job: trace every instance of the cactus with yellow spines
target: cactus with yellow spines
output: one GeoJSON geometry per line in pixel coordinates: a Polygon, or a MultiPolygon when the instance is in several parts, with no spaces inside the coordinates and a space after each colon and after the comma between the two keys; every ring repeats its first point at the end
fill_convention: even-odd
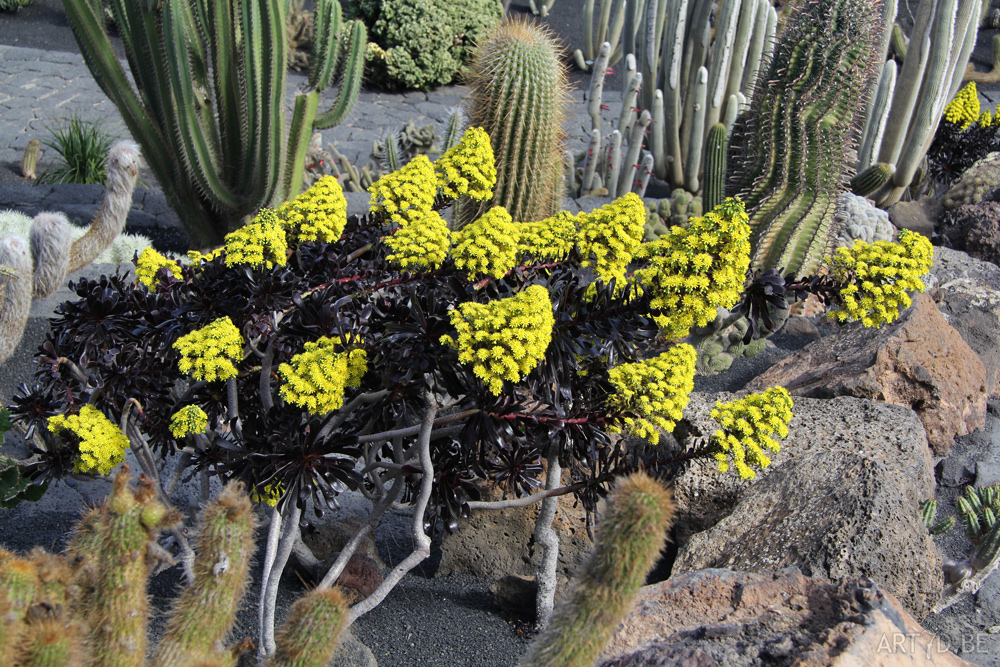
{"type": "Polygon", "coordinates": [[[663,549],[676,510],[671,492],[645,473],[640,472],[619,480],[609,496],[606,514],[598,526],[594,549],[575,578],[567,595],[555,608],[547,626],[535,640],[520,663],[521,667],[580,667],[594,664],[632,605],[635,597],[663,549]]]}
{"type": "Polygon", "coordinates": [[[472,221],[494,205],[503,206],[516,221],[536,221],[555,215],[561,201],[563,182],[563,121],[569,97],[566,73],[560,58],[558,45],[548,30],[529,21],[508,19],[494,27],[476,48],[472,73],[469,79],[470,94],[467,113],[470,127],[482,127],[491,139],[497,174],[493,199],[484,203],[463,202],[460,211],[460,226],[472,221]]]}
{"type": "MultiPolygon", "coordinates": [[[[133,490],[126,468],[116,475],[110,499],[101,507],[90,511],[78,524],[69,550],[62,557],[37,550],[24,559],[4,551],[0,556],[0,659],[5,667],[110,667],[114,665],[170,667],[194,667],[234,665],[233,651],[224,645],[249,579],[248,566],[254,547],[255,520],[251,504],[240,483],[227,484],[222,493],[202,511],[198,529],[193,583],[183,590],[169,613],[165,634],[150,659],[146,657],[147,602],[146,585],[151,559],[146,555],[160,530],[176,523],[179,515],[158,502],[149,481],[141,480],[133,490]]],[[[323,667],[329,663],[346,622],[346,605],[336,590],[309,593],[295,604],[278,637],[278,648],[268,665],[274,667],[323,667]]]]}

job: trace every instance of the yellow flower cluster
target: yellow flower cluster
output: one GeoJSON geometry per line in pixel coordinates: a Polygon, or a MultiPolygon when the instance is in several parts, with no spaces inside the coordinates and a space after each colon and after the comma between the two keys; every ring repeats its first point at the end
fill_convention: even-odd
{"type": "Polygon", "coordinates": [[[565,258],[575,246],[578,229],[586,218],[586,213],[571,214],[564,211],[552,217],[536,222],[516,222],[518,248],[520,255],[527,255],[545,261],[553,261],[565,258]]]}
{"type": "Polygon", "coordinates": [[[200,433],[204,432],[207,427],[207,415],[201,408],[195,405],[190,405],[181,409],[172,415],[170,425],[170,431],[174,438],[182,438],[187,435],[200,433]]]}
{"type": "Polygon", "coordinates": [[[156,276],[161,268],[167,268],[174,278],[180,279],[182,274],[180,265],[174,260],[169,259],[159,253],[151,247],[147,247],[142,252],[137,259],[136,272],[137,279],[148,287],[152,287],[156,281],[156,276]]]}
{"type": "Polygon", "coordinates": [[[379,179],[368,188],[371,197],[370,208],[371,213],[385,212],[389,214],[392,221],[401,225],[414,214],[424,212],[432,209],[437,190],[437,182],[433,166],[427,155],[418,155],[408,164],[396,171],[386,175],[379,179]]]}
{"type": "Polygon", "coordinates": [[[59,415],[48,418],[47,429],[57,436],[67,430],[79,438],[79,456],[74,465],[75,473],[107,475],[124,459],[126,449],[129,445],[128,439],[116,425],[91,405],[83,405],[78,414],[69,416],[59,415]]]}
{"type": "Polygon", "coordinates": [[[456,268],[466,271],[472,280],[485,275],[500,279],[516,266],[518,257],[517,228],[506,208],[496,206],[455,234],[452,255],[456,268]]]}
{"type": "Polygon", "coordinates": [[[275,264],[282,266],[286,264],[287,242],[286,235],[274,210],[263,208],[251,222],[240,229],[225,235],[226,267],[248,264],[256,268],[263,266],[270,270],[275,264]]]}
{"type": "Polygon", "coordinates": [[[268,506],[272,507],[276,506],[278,501],[285,492],[284,485],[280,483],[275,484],[271,483],[264,486],[259,494],[256,487],[250,489],[250,500],[253,502],[262,503],[268,506]]]}
{"type": "Polygon", "coordinates": [[[179,370],[183,373],[190,375],[197,380],[204,381],[226,380],[237,375],[237,370],[233,362],[242,361],[244,341],[239,330],[228,317],[223,317],[178,339],[173,346],[181,355],[179,362],[179,370]]]}
{"type": "MultiPolygon", "coordinates": [[[[690,344],[680,344],[655,357],[634,363],[621,364],[609,370],[609,380],[618,391],[610,397],[610,404],[617,411],[625,413],[621,420],[626,431],[632,435],[646,439],[653,444],[658,444],[660,435],[659,428],[671,433],[689,401],[689,395],[692,390],[695,370],[696,352],[690,344]]],[[[612,432],[621,432],[621,426],[614,426],[612,432]]]]}
{"type": "Polygon", "coordinates": [[[752,466],[765,469],[771,462],[764,449],[776,453],[781,450],[775,434],[781,439],[788,435],[788,424],[792,417],[793,402],[788,391],[782,387],[772,387],[761,393],[750,394],[744,398],[724,403],[718,402],[709,415],[723,427],[714,433],[710,440],[723,450],[715,455],[720,473],[726,473],[732,465],[742,479],[753,479],[756,474],[752,466]]]}
{"type": "Polygon", "coordinates": [[[196,250],[191,250],[186,253],[188,258],[193,265],[198,265],[204,262],[209,262],[213,260],[225,251],[225,246],[221,246],[206,253],[202,253],[196,250]]]}
{"type": "Polygon", "coordinates": [[[953,100],[945,107],[944,118],[948,121],[959,126],[963,131],[980,118],[980,103],[975,82],[970,82],[958,92],[953,100]]]}
{"type": "Polygon", "coordinates": [[[483,201],[492,197],[497,178],[494,153],[488,134],[481,127],[468,129],[458,143],[438,158],[434,164],[438,185],[444,194],[450,197],[467,196],[473,199],[483,201]]]}
{"type": "Polygon", "coordinates": [[[451,234],[446,222],[437,211],[429,210],[421,212],[413,212],[410,219],[403,222],[394,233],[384,238],[383,242],[394,252],[386,257],[403,269],[415,271],[438,268],[446,260],[451,244],[451,234]]]}
{"type": "Polygon", "coordinates": [[[339,182],[334,176],[326,175],[316,181],[314,185],[294,199],[281,205],[275,212],[279,222],[287,233],[289,242],[297,244],[315,241],[330,243],[337,241],[341,236],[346,225],[347,202],[339,182]]]}
{"type": "Polygon", "coordinates": [[[343,404],[345,388],[358,386],[367,369],[367,352],[357,347],[346,351],[339,351],[343,346],[340,337],[321,337],[318,341],[305,343],[305,351],[291,358],[291,363],[282,363],[277,371],[284,381],[279,391],[280,395],[288,402],[303,408],[314,414],[320,414],[339,409],[343,404]]]}
{"type": "Polygon", "coordinates": [[[534,369],[543,358],[550,342],[554,323],[551,301],[547,289],[540,285],[533,285],[514,296],[485,303],[462,303],[451,314],[451,322],[457,331],[457,340],[447,335],[441,337],[440,342],[458,350],[460,363],[473,364],[473,373],[481,379],[492,394],[497,395],[501,393],[504,381],[517,382],[534,369]]]}
{"type": "Polygon", "coordinates": [[[828,312],[828,316],[839,321],[860,320],[865,327],[877,327],[897,319],[901,310],[909,307],[911,301],[907,291],[924,291],[924,286],[921,277],[930,271],[933,261],[933,249],[929,239],[915,232],[901,229],[898,242],[879,241],[872,244],[857,240],[852,247],[838,248],[831,262],[831,276],[847,286],[840,290],[841,303],[828,312]]]}
{"type": "Polygon", "coordinates": [[[646,218],[645,207],[640,197],[634,193],[630,193],[586,215],[582,221],[577,240],[577,246],[583,261],[582,266],[594,266],[598,279],[608,283],[614,277],[620,284],[625,276],[625,269],[641,246],[646,218]]]}
{"type": "Polygon", "coordinates": [[[656,241],[644,245],[642,254],[649,257],[649,266],[636,272],[636,278],[651,295],[651,307],[663,312],[655,318],[665,337],[672,339],[685,337],[692,326],[704,326],[715,317],[719,306],[730,308],[740,300],[750,259],[748,216],[740,200],[730,198],[702,217],[691,218],[687,228],[676,226],[656,241]]]}

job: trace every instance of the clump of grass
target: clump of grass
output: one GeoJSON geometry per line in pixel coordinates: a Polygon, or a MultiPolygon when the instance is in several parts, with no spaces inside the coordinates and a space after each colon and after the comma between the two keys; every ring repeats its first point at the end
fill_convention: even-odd
{"type": "Polygon", "coordinates": [[[86,121],[74,115],[57,128],[51,129],[48,137],[41,140],[44,145],[54,150],[60,159],[56,164],[47,168],[38,178],[38,183],[106,184],[105,164],[107,153],[116,138],[107,132],[98,124],[86,121]]]}
{"type": "Polygon", "coordinates": [[[0,0],[0,11],[13,12],[18,12],[23,7],[30,4],[35,0],[0,0]]]}

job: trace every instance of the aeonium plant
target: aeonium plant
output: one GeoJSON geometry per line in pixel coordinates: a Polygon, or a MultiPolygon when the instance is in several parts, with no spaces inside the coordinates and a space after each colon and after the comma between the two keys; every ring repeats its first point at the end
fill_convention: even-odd
{"type": "MultiPolygon", "coordinates": [[[[60,305],[39,355],[35,388],[23,387],[10,412],[36,444],[25,472],[38,484],[70,475],[107,475],[130,448],[165,502],[186,469],[214,476],[246,482],[258,502],[272,506],[260,600],[260,651],[273,652],[274,606],[280,577],[297,538],[308,500],[322,514],[349,488],[370,500],[372,512],[318,586],[332,586],[360,541],[392,506],[412,509],[413,552],[390,572],[374,593],[351,608],[352,621],[378,604],[407,571],[429,555],[431,533],[440,525],[453,530],[473,510],[542,503],[535,535],[545,551],[539,577],[539,619],[548,617],[554,596],[558,543],[551,525],[558,495],[573,493],[591,510],[615,476],[639,466],[666,470],[695,457],[715,457],[720,469],[751,479],[788,432],[792,402],[786,390],[775,388],[715,407],[718,432],[701,442],[682,442],[678,451],[625,447],[628,434],[655,444],[680,421],[694,383],[695,350],[681,341],[692,326],[705,326],[721,307],[737,307],[747,281],[750,231],[742,204],[735,199],[648,244],[642,242],[645,208],[633,193],[589,213],[519,223],[498,207],[461,229],[451,229],[439,212],[459,196],[489,199],[496,175],[488,136],[475,127],[433,164],[424,155],[372,185],[369,214],[346,217],[346,202],[335,179],[325,177],[296,199],[273,210],[265,209],[211,254],[189,253],[189,264],[148,251],[136,258],[136,280],[123,273],[75,283],[78,300],[60,305]],[[479,501],[484,482],[502,487],[504,500],[479,501]],[[160,478],[166,461],[176,462],[169,477],[160,478]]],[[[843,254],[828,277],[773,289],[758,278],[741,306],[753,319],[785,296],[817,292],[838,312],[875,324],[893,315],[930,266],[930,244],[915,234],[895,244],[858,247],[843,254]]],[[[181,561],[190,569],[191,550],[177,530],[181,561]]]]}

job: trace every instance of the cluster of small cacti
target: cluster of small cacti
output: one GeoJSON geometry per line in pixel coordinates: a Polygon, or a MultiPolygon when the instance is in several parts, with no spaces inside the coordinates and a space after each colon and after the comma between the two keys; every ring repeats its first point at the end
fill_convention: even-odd
{"type": "Polygon", "coordinates": [[[762,73],[748,109],[738,118],[730,148],[731,194],[744,198],[753,231],[753,269],[779,269],[785,274],[811,274],[832,249],[834,214],[863,118],[862,102],[874,79],[882,36],[877,3],[870,0],[833,0],[829,2],[801,2],[792,4],[792,13],[778,39],[767,71],[762,73]]]}
{"type": "Polygon", "coordinates": [[[722,309],[712,322],[705,326],[693,329],[689,340],[698,352],[696,369],[699,374],[708,375],[723,372],[729,369],[734,361],[741,356],[754,357],[766,348],[767,340],[763,337],[744,343],[749,324],[743,317],[730,324],[728,310],[722,309]]]}
{"type": "MultiPolygon", "coordinates": [[[[139,168],[138,146],[126,141],[113,145],[107,158],[107,183],[104,198],[95,218],[87,229],[81,232],[62,213],[40,213],[32,222],[28,235],[29,243],[19,236],[7,236],[0,240],[0,265],[12,270],[13,275],[0,285],[0,363],[8,358],[20,341],[29,313],[32,297],[43,298],[50,295],[63,285],[67,276],[96,260],[120,235],[125,225],[139,168]]],[[[20,222],[15,215],[14,223],[20,222]]]]}
{"type": "Polygon", "coordinates": [[[931,535],[939,535],[944,533],[951,529],[955,523],[954,517],[948,517],[938,520],[937,517],[937,504],[935,499],[927,499],[919,503],[919,508],[921,519],[931,535]]]}
{"type": "Polygon", "coordinates": [[[670,198],[654,201],[646,200],[647,218],[644,231],[644,241],[654,241],[669,232],[670,227],[677,226],[684,226],[690,218],[700,217],[704,210],[701,196],[696,196],[681,188],[675,188],[672,192],[670,198]]]}
{"type": "Polygon", "coordinates": [[[951,210],[963,205],[995,200],[997,192],[1000,188],[1000,152],[992,152],[974,164],[962,174],[958,181],[941,196],[940,200],[946,209],[951,210]]]}
{"type": "MultiPolygon", "coordinates": [[[[240,483],[231,483],[201,512],[192,582],[180,594],[169,615],[164,635],[147,661],[148,596],[146,590],[151,565],[158,560],[173,560],[156,542],[159,532],[178,523],[180,516],[160,503],[151,484],[143,477],[135,489],[130,488],[127,467],[117,474],[109,501],[80,519],[65,555],[57,556],[38,549],[24,558],[0,549],[0,664],[11,667],[111,667],[117,665],[171,667],[202,665],[232,665],[239,653],[225,646],[248,581],[255,523],[252,507],[240,483]]],[[[307,593],[293,607],[278,638],[278,649],[267,663],[269,667],[322,667],[329,663],[346,620],[346,606],[336,590],[307,593]]]]}
{"type": "MultiPolygon", "coordinates": [[[[939,612],[949,607],[966,595],[976,593],[986,579],[1000,564],[1000,505],[1000,483],[989,486],[968,487],[963,495],[956,498],[956,505],[961,516],[961,521],[967,536],[975,548],[971,555],[964,561],[956,562],[946,558],[943,566],[946,584],[942,597],[933,610],[939,612]]],[[[933,516],[933,500],[921,504],[921,516],[929,527],[928,515],[933,516]]],[[[949,529],[955,520],[948,519],[935,524],[932,535],[949,529]]]]}

